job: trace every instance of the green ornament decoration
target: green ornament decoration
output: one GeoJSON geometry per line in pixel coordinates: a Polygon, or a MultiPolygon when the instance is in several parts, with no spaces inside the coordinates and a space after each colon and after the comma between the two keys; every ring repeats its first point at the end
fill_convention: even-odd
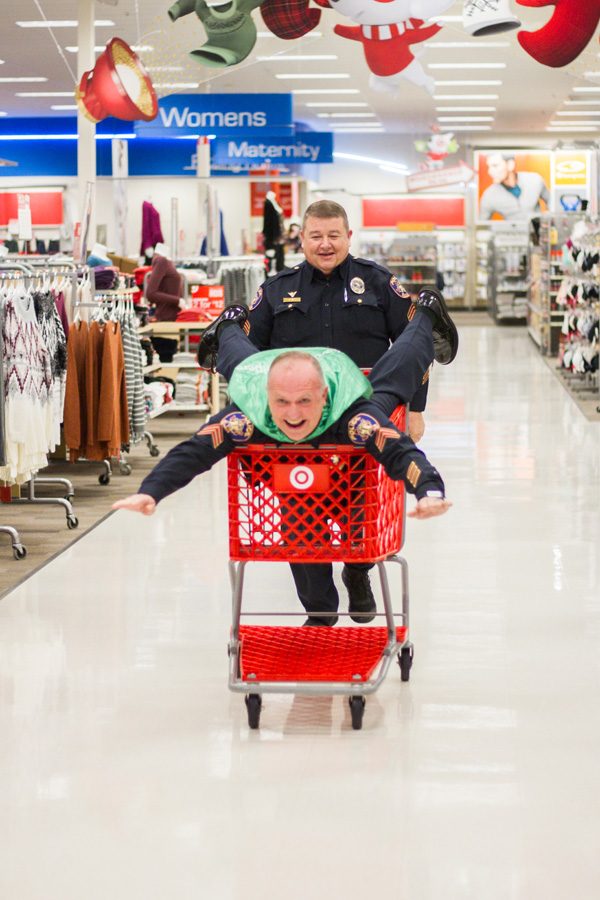
{"type": "Polygon", "coordinates": [[[251,13],[261,5],[262,0],[234,0],[222,6],[211,6],[204,0],[178,0],[168,9],[168,15],[173,22],[182,17],[194,13],[199,18],[206,32],[207,40],[199,49],[191,51],[190,55],[205,66],[219,68],[238,64],[250,54],[256,42],[257,32],[251,13]]]}

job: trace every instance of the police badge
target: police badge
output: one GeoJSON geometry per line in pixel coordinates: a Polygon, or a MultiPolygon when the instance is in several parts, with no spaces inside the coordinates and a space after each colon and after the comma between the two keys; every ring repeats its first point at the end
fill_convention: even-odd
{"type": "Polygon", "coordinates": [[[358,446],[364,445],[368,440],[380,427],[376,419],[369,415],[362,413],[353,417],[348,424],[348,434],[352,443],[358,446]]]}
{"type": "Polygon", "coordinates": [[[397,276],[392,275],[390,279],[390,286],[393,291],[400,297],[406,299],[410,299],[410,295],[405,289],[399,280],[397,276]]]}
{"type": "Polygon", "coordinates": [[[365,292],[365,284],[362,278],[358,277],[353,277],[350,283],[350,287],[352,291],[356,294],[361,294],[365,292]]]}
{"type": "Polygon", "coordinates": [[[220,421],[223,428],[235,443],[243,443],[249,441],[254,431],[254,426],[250,419],[241,412],[232,412],[227,415],[220,421]]]}
{"type": "Polygon", "coordinates": [[[249,311],[252,311],[257,308],[261,301],[263,297],[263,291],[262,287],[259,287],[254,297],[249,306],[249,311]]]}

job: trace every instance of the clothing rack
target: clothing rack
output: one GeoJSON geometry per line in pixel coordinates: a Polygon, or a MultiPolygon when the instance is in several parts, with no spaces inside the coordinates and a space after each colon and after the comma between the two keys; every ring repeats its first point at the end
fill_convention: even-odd
{"type": "MultiPolygon", "coordinates": [[[[11,502],[15,504],[57,505],[65,510],[67,527],[71,529],[76,528],[79,523],[73,507],[70,501],[74,496],[74,488],[72,482],[65,478],[40,477],[34,471],[27,482],[27,497],[12,498],[11,502]],[[59,498],[38,497],[35,490],[40,486],[62,486],[66,491],[65,497],[59,498]]],[[[31,282],[44,278],[51,273],[53,277],[63,273],[45,268],[41,271],[35,271],[30,262],[26,263],[16,259],[9,260],[5,257],[0,262],[0,284],[4,281],[14,282],[18,284],[22,283],[26,286],[30,286],[31,282]]],[[[23,559],[26,554],[26,549],[22,543],[18,532],[11,526],[2,525],[0,531],[10,534],[15,559],[23,559]]],[[[72,270],[70,266],[64,268],[64,273],[72,274],[72,270]]],[[[4,396],[0,400],[4,404],[4,396]]],[[[43,282],[39,288],[43,289],[43,282]]]]}
{"type": "MultiPolygon", "coordinates": [[[[96,291],[92,301],[77,301],[74,308],[75,318],[79,317],[80,310],[85,309],[99,311],[104,307],[106,320],[110,322],[110,314],[113,309],[119,309],[118,304],[126,304],[124,310],[135,314],[135,308],[132,297],[137,293],[138,288],[118,288],[96,291]]],[[[135,446],[143,440],[146,442],[149,454],[153,457],[159,455],[159,449],[151,432],[145,429],[140,433],[130,434],[130,444],[135,446]]],[[[111,460],[105,458],[102,462],[104,469],[98,479],[100,484],[107,485],[110,481],[112,474],[111,460]]],[[[132,473],[132,468],[127,459],[126,451],[121,451],[118,458],[119,472],[127,476],[132,473]]],[[[80,462],[95,462],[81,457],[80,462]]]]}

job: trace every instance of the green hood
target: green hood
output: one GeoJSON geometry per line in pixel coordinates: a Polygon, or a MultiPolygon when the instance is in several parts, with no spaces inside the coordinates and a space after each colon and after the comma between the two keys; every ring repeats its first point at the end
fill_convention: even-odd
{"type": "Polygon", "coordinates": [[[303,442],[311,440],[325,432],[343,413],[352,403],[361,398],[368,399],[372,393],[372,388],[368,380],[345,353],[329,348],[288,348],[259,352],[247,358],[237,366],[229,383],[229,393],[232,400],[253,423],[261,431],[279,442],[293,443],[274,423],[268,406],[267,393],[267,379],[271,364],[277,357],[293,349],[313,355],[321,366],[328,389],[328,396],[319,425],[303,442]]]}

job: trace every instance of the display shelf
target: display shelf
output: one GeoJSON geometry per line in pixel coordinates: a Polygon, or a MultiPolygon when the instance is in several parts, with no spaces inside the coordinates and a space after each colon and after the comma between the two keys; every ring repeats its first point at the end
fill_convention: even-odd
{"type": "Polygon", "coordinates": [[[180,413],[185,412],[194,412],[201,413],[210,412],[210,407],[206,404],[179,403],[176,401],[172,401],[152,411],[147,414],[150,420],[166,413],[176,412],[180,413]]]}
{"type": "Polygon", "coordinates": [[[581,218],[580,214],[565,214],[560,215],[544,214],[538,217],[530,230],[530,285],[527,301],[527,318],[528,332],[540,350],[545,355],[556,355],[558,351],[563,314],[557,307],[556,299],[560,291],[554,288],[553,282],[561,282],[567,273],[562,263],[562,248],[569,237],[576,221],[581,218]]]}

